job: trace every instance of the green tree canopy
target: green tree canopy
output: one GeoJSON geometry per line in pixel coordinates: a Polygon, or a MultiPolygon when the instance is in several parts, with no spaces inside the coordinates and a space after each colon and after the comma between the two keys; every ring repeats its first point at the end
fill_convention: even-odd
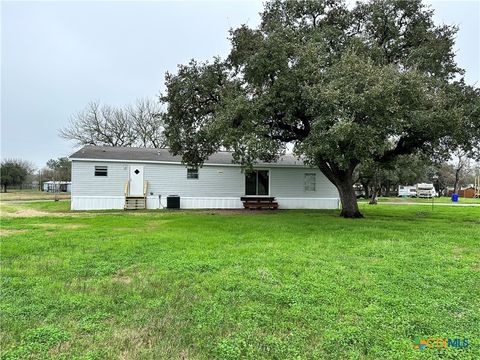
{"type": "Polygon", "coordinates": [[[0,171],[1,185],[6,193],[9,186],[21,185],[24,182],[28,175],[32,173],[34,169],[32,165],[26,161],[15,159],[8,159],[1,162],[0,171]]]}
{"type": "Polygon", "coordinates": [[[165,118],[165,133],[169,147],[174,154],[181,154],[185,163],[199,167],[214,152],[222,148],[233,150],[236,162],[251,166],[256,160],[273,160],[291,145],[298,156],[319,169],[338,189],[342,203],[342,217],[361,217],[353,188],[353,174],[357,166],[363,162],[389,163],[399,156],[420,152],[438,157],[447,156],[450,149],[463,148],[472,152],[478,149],[480,126],[479,90],[466,85],[460,77],[463,72],[455,63],[453,48],[456,27],[433,24],[432,12],[418,0],[391,0],[360,3],[350,10],[341,1],[325,0],[321,1],[274,1],[266,3],[260,27],[253,29],[244,25],[230,32],[232,48],[227,60],[216,58],[210,63],[200,63],[193,60],[187,65],[179,66],[177,73],[166,75],[166,92],[162,98],[168,109],[165,118]]]}
{"type": "Polygon", "coordinates": [[[54,177],[50,180],[61,181],[71,181],[71,163],[66,156],[61,158],[48,160],[46,164],[48,169],[52,170],[51,176],[54,177]]]}

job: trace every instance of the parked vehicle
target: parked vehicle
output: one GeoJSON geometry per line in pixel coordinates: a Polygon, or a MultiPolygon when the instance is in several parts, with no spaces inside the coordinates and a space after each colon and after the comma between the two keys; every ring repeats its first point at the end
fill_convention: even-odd
{"type": "Polygon", "coordinates": [[[437,195],[436,191],[433,185],[433,184],[424,183],[420,183],[416,185],[416,196],[419,198],[429,198],[436,197],[437,195]]]}
{"type": "Polygon", "coordinates": [[[398,197],[416,197],[416,186],[406,186],[400,185],[398,189],[398,197]]]}
{"type": "Polygon", "coordinates": [[[358,184],[354,184],[354,188],[356,195],[357,199],[361,198],[365,198],[365,192],[362,185],[358,184]]]}

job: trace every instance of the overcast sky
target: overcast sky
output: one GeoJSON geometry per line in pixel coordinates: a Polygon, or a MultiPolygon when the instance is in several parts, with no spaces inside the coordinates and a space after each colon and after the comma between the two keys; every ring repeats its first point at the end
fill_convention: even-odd
{"type": "MultiPolygon", "coordinates": [[[[262,3],[259,1],[123,2],[12,2],[2,1],[1,6],[1,158],[20,158],[32,161],[40,168],[48,159],[69,155],[74,149],[73,144],[58,137],[58,129],[66,124],[71,114],[84,108],[89,101],[95,100],[114,105],[128,104],[141,97],[153,97],[162,91],[165,71],[175,71],[177,64],[188,62],[191,58],[206,60],[216,55],[225,56],[229,52],[228,30],[243,23],[253,26],[258,24],[262,3]]],[[[465,69],[467,82],[479,86],[480,58],[480,1],[427,1],[435,10],[437,23],[456,24],[460,26],[457,41],[457,62],[465,69]]]]}

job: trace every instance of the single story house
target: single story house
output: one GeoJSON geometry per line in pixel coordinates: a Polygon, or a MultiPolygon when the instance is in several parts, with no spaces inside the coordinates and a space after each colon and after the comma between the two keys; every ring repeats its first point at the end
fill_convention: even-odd
{"type": "Polygon", "coordinates": [[[191,209],[234,209],[243,207],[241,197],[274,197],[280,209],[328,209],[339,208],[339,196],[336,188],[318,169],[307,166],[294,155],[284,155],[273,163],[257,163],[253,172],[247,172],[239,165],[232,162],[233,158],[231,152],[219,152],[212,155],[200,169],[189,168],[182,164],[180,157],[171,155],[167,149],[120,147],[86,146],[70,156],[72,169],[71,210],[122,209],[126,207],[129,198],[143,199],[146,209],[157,209],[166,207],[168,195],[177,195],[180,199],[180,208],[191,209]]]}

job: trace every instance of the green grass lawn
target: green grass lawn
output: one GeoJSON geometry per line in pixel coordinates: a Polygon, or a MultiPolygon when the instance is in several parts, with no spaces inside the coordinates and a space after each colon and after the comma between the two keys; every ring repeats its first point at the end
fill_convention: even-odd
{"type": "MultiPolygon", "coordinates": [[[[424,198],[412,198],[390,197],[380,197],[376,199],[380,202],[410,202],[423,203],[427,203],[432,204],[432,199],[424,198]]],[[[459,197],[458,202],[460,204],[480,204],[480,198],[467,198],[459,197]]],[[[433,199],[435,203],[446,203],[453,204],[450,197],[437,197],[433,199]]],[[[370,200],[363,199],[359,199],[359,202],[367,202],[370,200]]]]}
{"type": "Polygon", "coordinates": [[[0,201],[8,201],[43,200],[54,200],[55,196],[59,199],[70,199],[70,193],[62,192],[55,194],[51,192],[46,192],[35,189],[26,189],[20,190],[12,189],[5,193],[0,191],[0,201]]]}
{"type": "Polygon", "coordinates": [[[68,202],[2,205],[1,231],[1,359],[8,359],[408,359],[480,359],[480,207],[439,207],[432,210],[423,206],[360,205],[366,219],[348,220],[337,217],[338,211],[273,211],[257,212],[197,211],[105,212],[69,213],[68,202]],[[415,349],[412,345],[415,337],[468,338],[469,349],[415,349]]]}

